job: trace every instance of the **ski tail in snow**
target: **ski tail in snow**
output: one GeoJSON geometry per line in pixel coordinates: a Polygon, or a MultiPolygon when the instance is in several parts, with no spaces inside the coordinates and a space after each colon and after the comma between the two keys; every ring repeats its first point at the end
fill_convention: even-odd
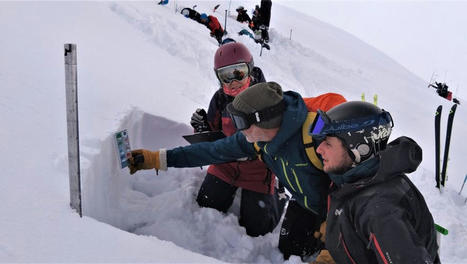
{"type": "Polygon", "coordinates": [[[441,184],[444,188],[447,178],[446,175],[449,152],[451,137],[453,123],[455,112],[456,112],[457,104],[454,104],[451,108],[451,109],[448,116],[448,120],[446,134],[446,138],[444,150],[443,163],[441,174],[441,184]]]}
{"type": "Polygon", "coordinates": [[[439,105],[436,111],[435,116],[435,174],[436,188],[440,189],[440,175],[441,177],[440,170],[440,125],[442,109],[442,105],[439,105]]]}

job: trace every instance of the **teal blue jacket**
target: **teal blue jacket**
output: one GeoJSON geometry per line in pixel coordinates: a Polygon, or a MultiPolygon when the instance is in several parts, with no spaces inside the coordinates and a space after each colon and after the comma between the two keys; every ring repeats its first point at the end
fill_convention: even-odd
{"type": "MultiPolygon", "coordinates": [[[[327,191],[330,183],[329,178],[324,172],[313,166],[305,152],[302,136],[302,126],[306,119],[308,110],[301,96],[297,93],[290,91],[284,93],[284,99],[286,103],[286,110],[283,116],[282,123],[277,135],[269,142],[257,142],[262,151],[262,159],[269,168],[273,172],[301,206],[317,214],[324,215],[326,202],[327,191]]],[[[167,151],[167,167],[195,167],[212,164],[229,162],[246,157],[256,158],[257,154],[253,144],[248,142],[242,133],[238,132],[231,136],[214,142],[200,143],[173,149],[167,151]]]]}

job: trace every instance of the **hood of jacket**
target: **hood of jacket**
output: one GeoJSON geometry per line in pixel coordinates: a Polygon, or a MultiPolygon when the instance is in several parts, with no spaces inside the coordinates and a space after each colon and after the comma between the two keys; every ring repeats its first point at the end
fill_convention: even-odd
{"type": "Polygon", "coordinates": [[[341,175],[329,174],[330,178],[340,187],[335,195],[341,197],[363,189],[368,186],[374,185],[391,179],[400,176],[401,174],[414,172],[418,167],[422,160],[422,149],[413,139],[406,137],[400,137],[386,145],[386,149],[380,152],[379,155],[360,164],[341,175]]]}
{"type": "Polygon", "coordinates": [[[272,155],[275,155],[281,148],[285,147],[284,144],[286,144],[288,140],[298,132],[301,133],[301,128],[306,119],[308,112],[308,110],[302,98],[298,93],[292,91],[284,92],[283,98],[286,104],[286,109],[283,115],[282,122],[279,130],[276,136],[269,142],[258,142],[259,145],[262,146],[267,143],[267,152],[272,155]]]}

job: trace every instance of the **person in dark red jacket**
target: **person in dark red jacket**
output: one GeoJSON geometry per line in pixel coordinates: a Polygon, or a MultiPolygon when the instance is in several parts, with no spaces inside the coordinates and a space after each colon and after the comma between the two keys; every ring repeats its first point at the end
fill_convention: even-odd
{"type": "Polygon", "coordinates": [[[220,45],[222,42],[222,38],[224,34],[224,31],[217,18],[213,16],[209,15],[209,16],[204,13],[203,12],[200,16],[200,22],[205,25],[209,30],[210,28],[210,35],[215,38],[218,42],[220,45]]]}
{"type": "MultiPolygon", "coordinates": [[[[257,159],[244,160],[221,164],[210,165],[197,197],[198,204],[203,207],[214,208],[225,213],[231,206],[238,188],[242,188],[239,223],[246,228],[247,234],[251,236],[263,235],[273,230],[278,224],[282,214],[286,199],[279,200],[275,187],[275,175],[268,169],[264,163],[257,159]]],[[[223,45],[215,52],[214,67],[221,86],[215,93],[211,100],[207,114],[203,109],[198,109],[192,116],[191,124],[197,132],[222,130],[226,136],[231,136],[237,131],[226,109],[227,104],[231,103],[236,95],[250,86],[260,82],[265,82],[264,76],[260,68],[254,66],[253,58],[249,51],[242,43],[232,42],[223,45]]]]}

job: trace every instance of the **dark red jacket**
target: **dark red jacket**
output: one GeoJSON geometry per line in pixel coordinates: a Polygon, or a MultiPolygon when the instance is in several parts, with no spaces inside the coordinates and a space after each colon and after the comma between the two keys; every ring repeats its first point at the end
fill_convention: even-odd
{"type": "MultiPolygon", "coordinates": [[[[229,163],[210,165],[207,172],[221,179],[226,182],[238,187],[261,193],[274,193],[275,176],[266,166],[264,163],[257,159],[253,160],[239,161],[229,163]]],[[[233,101],[234,97],[225,94],[221,88],[216,92],[211,100],[207,115],[208,117],[208,121],[213,131],[222,130],[226,136],[232,135],[237,131],[226,109],[227,104],[233,101]]],[[[250,86],[260,82],[265,82],[265,79],[260,68],[256,67],[252,70],[252,81],[250,82],[250,86]]]]}

